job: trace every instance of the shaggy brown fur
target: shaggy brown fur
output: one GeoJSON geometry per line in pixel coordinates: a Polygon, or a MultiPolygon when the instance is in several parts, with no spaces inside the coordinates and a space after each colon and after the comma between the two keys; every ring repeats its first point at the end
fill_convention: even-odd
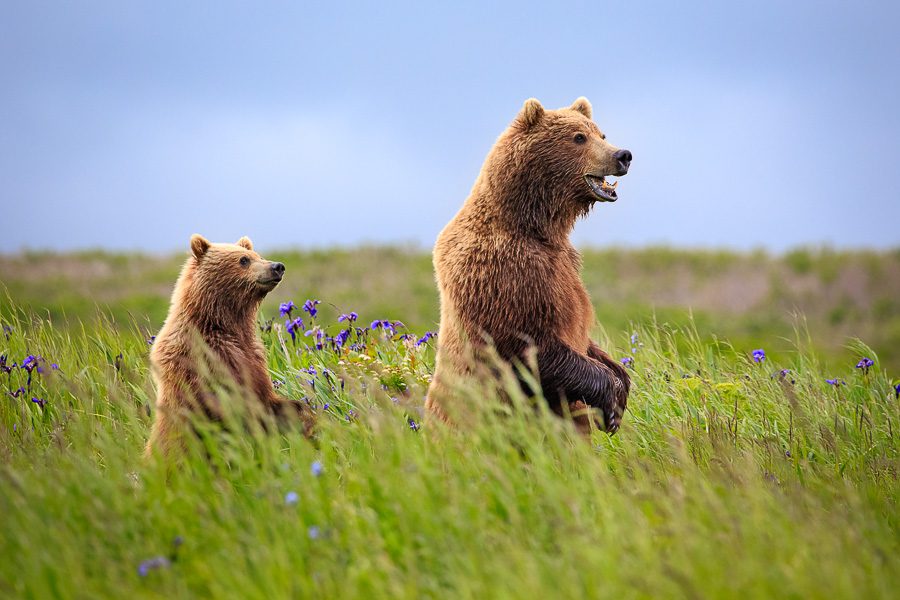
{"type": "Polygon", "coordinates": [[[276,395],[268,370],[263,347],[257,333],[257,314],[261,300],[281,282],[284,266],[264,259],[253,250],[252,242],[244,236],[235,244],[212,244],[197,233],[191,239],[191,257],[186,261],[175,287],[168,316],[152,347],[151,366],[158,390],[155,419],[146,452],[149,456],[156,449],[167,455],[181,444],[178,439],[185,424],[185,419],[191,411],[200,411],[215,421],[222,417],[221,407],[211,388],[216,374],[230,378],[248,395],[258,400],[261,405],[248,407],[251,411],[261,409],[282,419],[299,419],[308,434],[312,424],[311,412],[300,404],[276,395]]]}
{"type": "Polygon", "coordinates": [[[631,380],[622,365],[608,356],[588,335],[594,323],[594,310],[580,277],[581,258],[568,239],[577,218],[586,215],[599,197],[592,192],[585,176],[621,175],[628,170],[614,156],[617,150],[591,120],[591,105],[581,97],[569,108],[546,111],[537,100],[529,99],[518,116],[494,144],[464,206],[440,234],[434,249],[434,263],[441,302],[441,318],[435,376],[425,406],[446,420],[445,408],[452,399],[453,380],[472,375],[485,360],[483,349],[490,340],[503,360],[525,362],[530,348],[536,351],[537,365],[544,395],[559,414],[566,412],[565,401],[573,413],[591,407],[592,417],[575,418],[580,430],[589,431],[592,422],[612,433],[618,429],[626,404],[631,380]]]}

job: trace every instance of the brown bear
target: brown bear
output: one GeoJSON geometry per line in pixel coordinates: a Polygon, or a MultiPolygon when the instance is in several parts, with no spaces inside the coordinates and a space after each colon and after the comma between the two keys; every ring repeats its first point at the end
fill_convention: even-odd
{"type": "Polygon", "coordinates": [[[267,367],[263,345],[258,335],[257,316],[260,303],[281,281],[285,268],[282,263],[267,261],[255,252],[249,238],[243,237],[235,244],[214,244],[195,233],[190,239],[191,253],[176,283],[166,321],[153,343],[150,359],[154,379],[158,388],[155,419],[146,449],[148,456],[155,449],[166,455],[180,445],[178,438],[190,412],[200,412],[215,421],[222,418],[221,406],[211,387],[219,376],[229,377],[260,405],[247,405],[252,412],[261,410],[281,420],[298,419],[308,434],[314,421],[307,407],[276,395],[267,367]]]}
{"type": "Polygon", "coordinates": [[[585,433],[593,424],[613,434],[620,426],[631,385],[626,369],[588,337],[594,322],[594,310],[580,276],[581,259],[568,237],[577,219],[588,214],[596,202],[615,202],[618,193],[605,177],[627,174],[632,153],[612,146],[592,120],[592,108],[586,98],[580,98],[567,108],[547,111],[536,99],[528,99],[517,117],[494,144],[463,207],[437,237],[433,258],[440,298],[441,317],[434,379],[427,393],[426,408],[447,420],[446,407],[453,397],[454,380],[471,376],[486,359],[485,348],[492,343],[503,361],[528,363],[528,354],[535,351],[539,380],[545,397],[558,414],[566,413],[565,401],[573,414],[589,408],[590,416],[576,417],[576,426],[585,433]]]}

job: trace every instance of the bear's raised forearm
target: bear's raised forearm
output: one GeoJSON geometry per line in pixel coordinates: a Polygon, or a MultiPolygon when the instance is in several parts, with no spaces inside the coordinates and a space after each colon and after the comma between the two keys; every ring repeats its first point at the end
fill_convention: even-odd
{"type": "Polygon", "coordinates": [[[626,397],[630,389],[630,377],[626,368],[621,362],[615,360],[603,350],[599,346],[596,342],[591,341],[588,350],[588,356],[604,364],[612,370],[621,381],[624,386],[626,397]]]}
{"type": "Polygon", "coordinates": [[[622,393],[623,384],[608,366],[578,353],[556,338],[542,347],[537,356],[540,379],[545,396],[551,404],[559,404],[564,396],[568,402],[582,400],[592,407],[600,408],[607,422],[616,420],[617,397],[622,393]]]}

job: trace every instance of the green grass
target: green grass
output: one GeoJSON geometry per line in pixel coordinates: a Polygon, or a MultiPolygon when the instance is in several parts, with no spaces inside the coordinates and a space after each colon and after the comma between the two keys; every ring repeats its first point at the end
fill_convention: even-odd
{"type": "MultiPolygon", "coordinates": [[[[466,427],[451,429],[422,417],[423,396],[433,364],[433,346],[371,337],[364,352],[311,351],[291,341],[279,323],[263,334],[272,373],[286,396],[308,399],[320,414],[320,428],[312,443],[296,434],[211,433],[195,443],[177,468],[142,459],[154,393],[148,374],[147,319],[52,322],[33,304],[12,300],[3,307],[4,323],[13,328],[0,346],[11,362],[36,353],[46,358],[25,396],[0,398],[0,596],[34,598],[156,597],[525,598],[638,597],[896,597],[900,572],[900,484],[900,407],[890,377],[873,350],[858,343],[845,350],[852,359],[824,369],[806,335],[786,332],[781,350],[761,364],[752,363],[746,349],[712,339],[685,317],[677,328],[649,315],[624,328],[597,332],[618,357],[632,352],[628,334],[637,331],[633,390],[622,429],[614,438],[597,433],[590,444],[577,437],[568,424],[514,396],[512,407],[498,404],[490,386],[467,391],[466,427]],[[142,561],[165,556],[170,564],[139,575],[142,561]],[[877,359],[867,374],[853,366],[862,354],[877,359]],[[831,387],[825,377],[841,377],[847,385],[831,387]],[[325,468],[317,478],[310,468],[315,460],[325,468]]],[[[385,316],[407,320],[397,306],[408,302],[414,323],[422,308],[416,298],[370,299],[360,292],[352,298],[380,308],[360,310],[362,322],[385,316]]],[[[26,385],[27,373],[19,369],[0,377],[3,392],[26,385]]],[[[754,348],[770,342],[745,330],[754,348]]],[[[320,320],[335,333],[333,314],[324,312],[320,320]]],[[[362,268],[351,257],[340,258],[349,270],[362,268]]],[[[275,316],[270,303],[262,316],[275,316]]]]}

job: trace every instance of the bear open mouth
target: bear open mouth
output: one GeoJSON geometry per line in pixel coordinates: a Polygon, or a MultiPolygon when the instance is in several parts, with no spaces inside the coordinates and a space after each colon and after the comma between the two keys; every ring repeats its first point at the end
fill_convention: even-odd
{"type": "Polygon", "coordinates": [[[610,202],[615,202],[617,198],[616,188],[618,181],[616,181],[611,184],[606,181],[604,176],[585,174],[584,178],[595,197],[601,201],[610,202]]]}

